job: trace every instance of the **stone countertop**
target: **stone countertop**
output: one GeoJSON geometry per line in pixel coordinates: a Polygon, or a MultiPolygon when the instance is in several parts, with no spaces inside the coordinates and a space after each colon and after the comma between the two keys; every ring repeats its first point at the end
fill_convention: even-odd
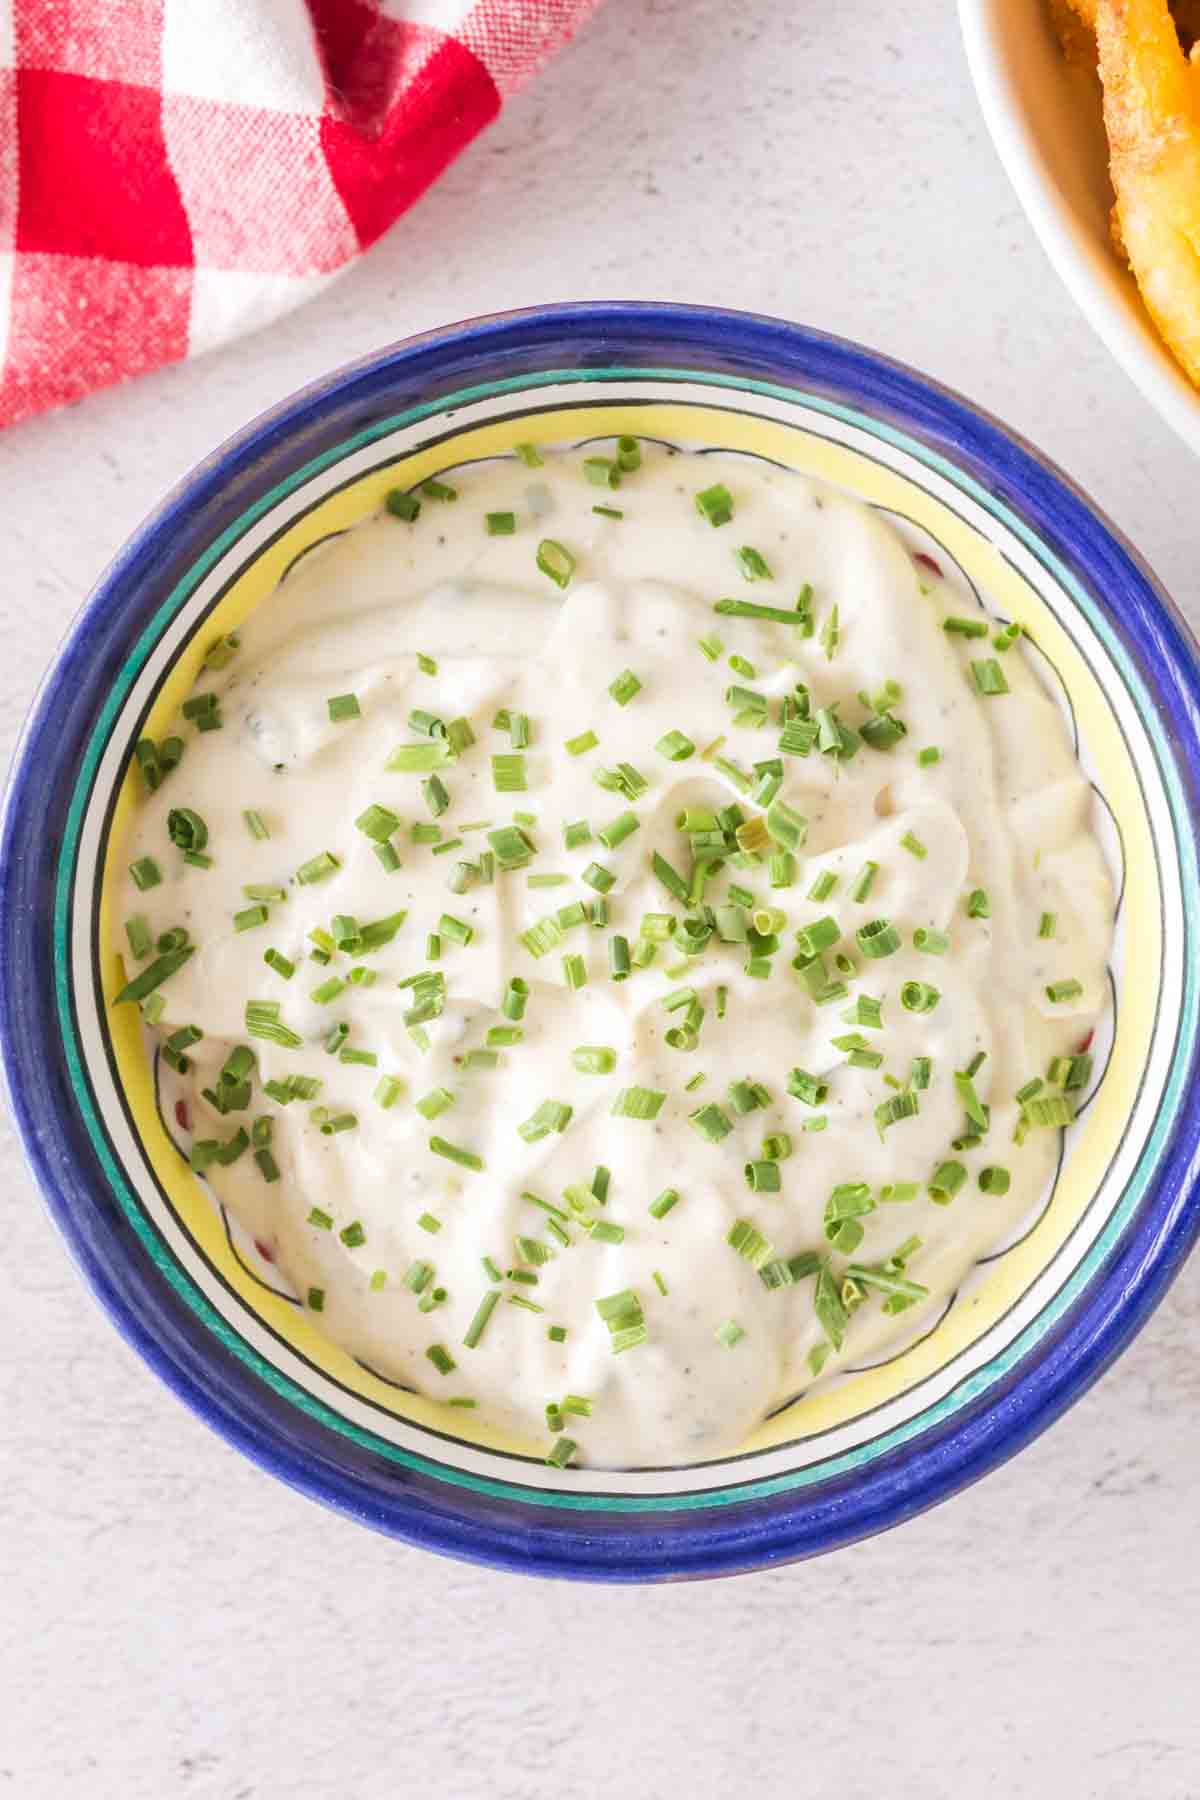
{"type": "MultiPolygon", "coordinates": [[[[1191,1800],[1200,1790],[1197,1503],[1200,1486],[1200,1264],[1193,1262],[1127,1356],[1051,1433],[980,1485],[897,1532],[814,1563],[718,1584],[618,1591],[541,1584],[446,1563],[383,1541],[271,1482],[195,1420],[132,1358],[76,1282],[5,1126],[0,1144],[6,1272],[0,1393],[0,1795],[20,1800],[572,1800],[612,1792],[734,1800],[1067,1796],[1069,1800],[1191,1800]]],[[[610,0],[598,18],[362,263],[305,310],[247,341],[0,436],[4,542],[0,747],[7,754],[55,642],[99,570],[170,482],[249,415],[336,363],[456,316],[560,298],[692,299],[788,315],[874,345],[965,391],[1055,457],[1131,538],[1197,623],[1196,466],[1095,341],[1039,250],[992,152],[970,87],[951,7],[931,1],[610,0]]]]}

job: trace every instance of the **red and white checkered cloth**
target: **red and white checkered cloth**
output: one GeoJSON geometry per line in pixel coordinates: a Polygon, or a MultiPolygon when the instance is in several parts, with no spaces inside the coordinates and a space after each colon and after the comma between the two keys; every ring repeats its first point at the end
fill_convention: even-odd
{"type": "Polygon", "coordinates": [[[165,362],[191,355],[267,321],[318,291],[404,211],[551,52],[564,42],[600,0],[0,0],[0,425],[165,362]]]}

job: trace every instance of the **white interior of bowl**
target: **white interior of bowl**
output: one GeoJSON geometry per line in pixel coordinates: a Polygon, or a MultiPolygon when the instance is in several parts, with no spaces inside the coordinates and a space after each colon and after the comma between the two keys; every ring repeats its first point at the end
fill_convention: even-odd
{"type": "Polygon", "coordinates": [[[1097,334],[1146,398],[1193,450],[1200,451],[1200,396],[1156,332],[1133,278],[1114,253],[1107,224],[1112,198],[1098,84],[1086,68],[1073,68],[1065,61],[1050,22],[1046,0],[959,0],[960,21],[972,76],[991,137],[1021,203],[1050,260],[1097,334]]]}

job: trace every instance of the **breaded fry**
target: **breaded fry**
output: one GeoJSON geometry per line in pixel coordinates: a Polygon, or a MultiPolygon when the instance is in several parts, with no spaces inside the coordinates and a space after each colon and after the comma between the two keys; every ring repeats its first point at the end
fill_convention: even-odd
{"type": "Polygon", "coordinates": [[[1200,69],[1185,56],[1167,0],[1098,0],[1096,15],[1097,43],[1119,235],[1147,306],[1161,334],[1193,382],[1200,386],[1200,69]]]}
{"type": "Polygon", "coordinates": [[[1097,55],[1094,31],[1094,0],[1048,0],[1050,17],[1066,60],[1073,65],[1095,68],[1097,55]]]}

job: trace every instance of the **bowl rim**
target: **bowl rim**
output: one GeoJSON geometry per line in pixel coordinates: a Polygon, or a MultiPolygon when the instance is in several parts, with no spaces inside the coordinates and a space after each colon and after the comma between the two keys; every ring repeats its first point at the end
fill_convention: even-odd
{"type": "MultiPolygon", "coordinates": [[[[37,1184],[83,1278],[131,1346],[205,1422],[290,1486],[406,1542],[506,1570],[624,1582],[737,1572],[815,1554],[895,1525],[977,1479],[1043,1430],[1103,1372],[1156,1306],[1200,1232],[1200,1116],[1179,1108],[1147,1194],[1106,1263],[1047,1337],[987,1394],[863,1470],[767,1498],[670,1514],[587,1516],[467,1493],[393,1466],[386,1485],[357,1462],[350,1472],[335,1465],[321,1431],[289,1436],[264,1409],[259,1383],[200,1322],[186,1341],[173,1318],[131,1307],[113,1277],[114,1257],[137,1254],[116,1229],[98,1245],[82,1208],[104,1206],[104,1193],[71,1144],[56,1075],[52,981],[41,937],[56,854],[44,828],[64,715],[81,680],[103,681],[105,650],[121,640],[123,612],[170,558],[189,560],[214,537],[222,508],[243,509],[242,493],[277,480],[277,458],[304,462],[309,444],[351,411],[396,409],[398,392],[453,391],[483,369],[517,371],[645,362],[645,345],[681,372],[766,375],[811,394],[825,392],[903,430],[998,491],[1092,588],[1120,592],[1121,616],[1111,615],[1174,729],[1176,774],[1191,805],[1193,835],[1200,820],[1200,659],[1187,627],[1138,556],[1065,475],[988,414],[902,364],[825,333],[763,316],[695,306],[588,302],[484,316],[413,337],[337,369],[254,419],[183,478],[117,555],[76,617],[32,704],[14,759],[0,821],[0,1048],[10,1107],[37,1184]]],[[[1182,1049],[1193,1075],[1200,1060],[1200,1030],[1182,1049]]]]}
{"type": "Polygon", "coordinates": [[[1043,251],[1092,329],[1141,394],[1192,451],[1200,453],[1200,395],[1155,331],[1157,347],[1147,341],[1147,332],[1155,330],[1149,320],[1134,322],[1128,301],[1120,297],[1114,283],[1110,249],[1085,229],[1062,193],[1032,131],[1006,47],[1012,0],[958,0],[959,19],[969,71],[994,149],[1043,251]]]}

